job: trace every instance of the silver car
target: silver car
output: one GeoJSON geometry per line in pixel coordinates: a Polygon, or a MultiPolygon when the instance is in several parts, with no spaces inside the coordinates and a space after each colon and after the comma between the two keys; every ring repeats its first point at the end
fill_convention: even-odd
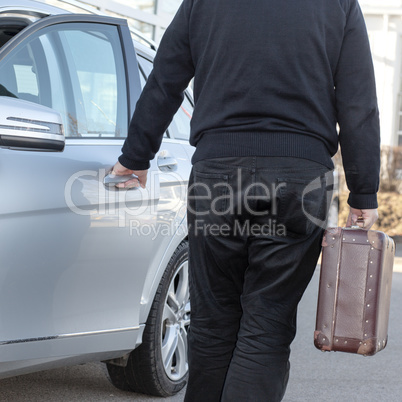
{"type": "Polygon", "coordinates": [[[193,150],[188,144],[189,126],[193,105],[189,93],[166,133],[160,151],[152,162],[146,189],[118,190],[115,185],[119,178],[108,173],[119,155],[135,104],[152,66],[153,48],[136,42],[125,20],[90,13],[78,14],[30,0],[0,1],[0,343],[0,378],[66,365],[105,360],[112,383],[121,389],[166,396],[178,392],[185,384],[187,376],[187,332],[190,321],[187,260],[188,254],[186,223],[186,191],[193,150]]]}

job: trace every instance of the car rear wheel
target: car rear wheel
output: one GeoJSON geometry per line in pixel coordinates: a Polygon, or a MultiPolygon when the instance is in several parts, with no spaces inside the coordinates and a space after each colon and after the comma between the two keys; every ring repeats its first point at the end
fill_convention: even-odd
{"type": "Polygon", "coordinates": [[[113,366],[112,364],[107,364],[108,373],[112,383],[120,389],[159,396],[171,396],[180,391],[186,384],[188,372],[187,353],[187,334],[190,323],[190,310],[188,264],[188,243],[185,241],[177,248],[170,261],[162,278],[153,302],[144,331],[142,344],[131,353],[126,367],[113,366]]]}

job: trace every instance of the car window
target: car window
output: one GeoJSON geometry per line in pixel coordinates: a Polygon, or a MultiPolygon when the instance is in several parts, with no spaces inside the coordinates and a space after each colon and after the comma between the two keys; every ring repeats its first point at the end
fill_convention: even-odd
{"type": "Polygon", "coordinates": [[[127,89],[124,62],[117,26],[86,23],[64,23],[45,28],[29,37],[10,53],[2,62],[0,68],[0,95],[13,96],[50,107],[60,112],[63,119],[66,137],[105,138],[124,136],[127,131],[128,118],[127,101],[127,89]]]}
{"type": "MultiPolygon", "coordinates": [[[[141,69],[141,64],[139,64],[140,68],[140,80],[141,90],[143,89],[146,83],[146,76],[142,68],[141,69]]],[[[140,59],[140,57],[137,58],[140,59]]]]}
{"type": "Polygon", "coordinates": [[[141,56],[138,56],[138,60],[141,68],[146,77],[147,78],[150,74],[153,68],[153,63],[149,60],[141,56]]]}
{"type": "MultiPolygon", "coordinates": [[[[153,63],[149,60],[145,58],[140,55],[137,55],[137,59],[139,64],[141,74],[140,75],[141,89],[143,89],[146,83],[146,81],[153,68],[153,63]]],[[[169,138],[170,136],[168,132],[164,132],[164,138],[169,138]]]]}
{"type": "MultiPolygon", "coordinates": [[[[184,140],[188,140],[190,133],[190,124],[193,111],[193,107],[186,95],[184,100],[178,111],[174,117],[168,129],[168,133],[170,137],[177,139],[184,140]]],[[[148,77],[151,72],[153,68],[152,62],[147,59],[143,57],[139,56],[138,58],[141,69],[144,75],[148,77]]],[[[145,81],[141,80],[142,83],[145,85],[145,81]]]]}
{"type": "Polygon", "coordinates": [[[176,139],[185,140],[189,140],[190,130],[190,124],[192,116],[193,111],[193,107],[186,95],[182,104],[173,119],[168,129],[171,136],[176,139]]]}
{"type": "Polygon", "coordinates": [[[25,45],[17,48],[2,61],[0,68],[0,83],[2,87],[1,95],[6,96],[10,96],[42,104],[46,106],[51,106],[51,102],[49,102],[49,79],[50,75],[45,62],[43,66],[43,48],[37,39],[31,41],[25,45]]]}

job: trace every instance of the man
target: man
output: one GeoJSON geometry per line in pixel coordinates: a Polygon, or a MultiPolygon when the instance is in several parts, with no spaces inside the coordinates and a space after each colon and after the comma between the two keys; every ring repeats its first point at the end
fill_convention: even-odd
{"type": "MultiPolygon", "coordinates": [[[[350,211],[348,224],[354,223],[361,215],[363,229],[369,229],[377,218],[377,198],[379,167],[379,124],[373,69],[366,28],[357,0],[253,0],[185,0],[163,38],[155,60],[153,71],[137,105],[119,161],[113,169],[116,174],[136,173],[140,186],[145,186],[149,163],[159,148],[163,134],[183,99],[183,91],[194,76],[195,107],[192,123],[190,143],[196,147],[190,180],[188,214],[190,254],[190,293],[192,313],[189,340],[189,379],[185,401],[279,401],[283,398],[289,374],[289,347],[295,335],[297,305],[314,271],[319,254],[327,206],[325,179],[332,175],[332,158],[340,143],[348,186],[350,211]],[[339,137],[336,130],[337,122],[340,128],[339,137]]],[[[136,179],[125,183],[126,187],[138,185],[136,179]]]]}

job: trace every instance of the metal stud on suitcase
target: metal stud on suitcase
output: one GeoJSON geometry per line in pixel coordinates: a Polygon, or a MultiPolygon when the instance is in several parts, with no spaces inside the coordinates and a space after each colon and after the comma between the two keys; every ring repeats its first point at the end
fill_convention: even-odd
{"type": "Polygon", "coordinates": [[[395,249],[394,241],[383,232],[372,230],[368,231],[354,228],[330,228],[324,234],[317,312],[315,338],[314,342],[316,347],[323,351],[340,351],[360,354],[368,356],[373,355],[384,348],[387,342],[391,287],[395,249]]]}

